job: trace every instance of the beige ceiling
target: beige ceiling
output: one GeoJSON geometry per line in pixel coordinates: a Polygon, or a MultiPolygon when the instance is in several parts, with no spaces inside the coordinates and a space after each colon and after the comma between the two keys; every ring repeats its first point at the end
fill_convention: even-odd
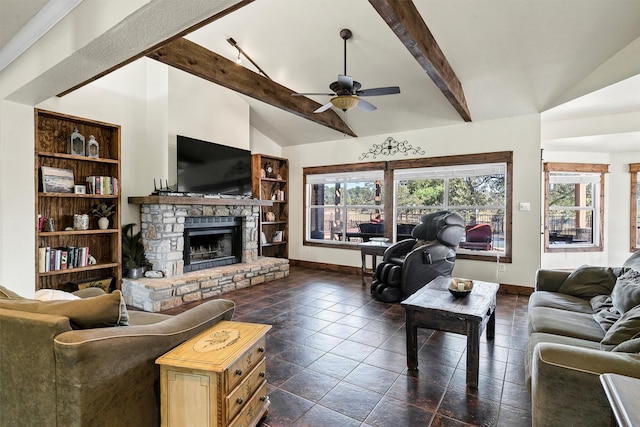
{"type": "MultiPolygon", "coordinates": [[[[462,83],[473,122],[541,112],[615,82],[602,78],[588,79],[605,63],[640,37],[640,0],[414,0],[415,4],[462,83]]],[[[393,85],[400,86],[402,94],[367,98],[379,109],[369,113],[356,109],[341,115],[358,136],[388,135],[407,130],[460,124],[464,122],[415,60],[368,2],[363,0],[258,0],[187,36],[191,40],[232,60],[236,59],[237,51],[225,41],[231,36],[258,63],[273,80],[293,90],[303,92],[324,92],[343,70],[343,42],[338,33],[343,28],[352,29],[353,37],[348,43],[347,72],[365,88],[393,85]]],[[[254,126],[283,146],[340,139],[352,139],[324,127],[252,99],[245,97],[251,108],[251,119],[254,126]]],[[[633,92],[640,93],[640,83],[632,78],[625,89],[631,96],[623,97],[602,93],[598,101],[587,107],[572,107],[567,104],[552,110],[551,118],[564,114],[563,108],[580,115],[608,114],[622,110],[640,112],[640,100],[633,92]]],[[[40,2],[0,0],[0,25],[4,33],[9,15],[28,15],[27,7],[40,2]]],[[[624,61],[619,81],[640,73],[640,65],[624,61]]],[[[638,148],[638,135],[616,147],[624,151],[630,146],[638,148]]],[[[330,97],[312,96],[317,102],[326,103],[330,97]]],[[[571,145],[570,149],[580,149],[578,145],[571,145]]],[[[243,64],[253,70],[247,60],[243,64]]]]}

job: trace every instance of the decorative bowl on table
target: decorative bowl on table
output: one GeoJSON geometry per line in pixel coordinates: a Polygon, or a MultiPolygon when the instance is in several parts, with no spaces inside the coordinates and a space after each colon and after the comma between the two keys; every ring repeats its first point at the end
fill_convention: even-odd
{"type": "Polygon", "coordinates": [[[461,278],[452,278],[450,284],[448,288],[451,294],[458,298],[460,297],[464,297],[470,294],[473,288],[473,280],[461,278]]]}

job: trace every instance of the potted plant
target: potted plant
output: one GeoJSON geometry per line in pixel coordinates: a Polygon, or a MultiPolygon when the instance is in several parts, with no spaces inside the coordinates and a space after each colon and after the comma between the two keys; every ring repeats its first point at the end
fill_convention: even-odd
{"type": "Polygon", "coordinates": [[[108,205],[103,201],[102,201],[91,211],[92,215],[99,218],[98,223],[98,227],[103,230],[109,228],[109,219],[108,219],[111,215],[115,213],[115,205],[112,204],[108,205]]]}
{"type": "Polygon", "coordinates": [[[133,230],[136,225],[134,222],[123,226],[122,229],[122,257],[124,271],[129,278],[137,278],[142,276],[146,267],[148,262],[145,255],[144,246],[142,240],[142,230],[134,234],[133,230]]]}

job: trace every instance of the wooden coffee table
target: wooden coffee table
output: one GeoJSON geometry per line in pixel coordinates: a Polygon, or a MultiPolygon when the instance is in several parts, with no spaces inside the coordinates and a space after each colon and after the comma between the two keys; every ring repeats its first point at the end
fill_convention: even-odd
{"type": "Polygon", "coordinates": [[[467,335],[467,385],[476,388],[478,384],[479,366],[479,350],[480,336],[485,326],[487,339],[493,339],[495,334],[495,321],[496,295],[499,288],[499,284],[474,280],[474,287],[470,294],[461,298],[455,297],[447,290],[452,277],[439,276],[402,302],[406,313],[406,330],[407,364],[410,371],[417,371],[418,363],[417,328],[425,328],[467,335]]]}

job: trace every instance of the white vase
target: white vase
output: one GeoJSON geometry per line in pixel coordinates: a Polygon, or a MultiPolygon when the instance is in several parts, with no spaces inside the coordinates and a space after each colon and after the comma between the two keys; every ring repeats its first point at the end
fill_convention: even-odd
{"type": "Polygon", "coordinates": [[[99,230],[100,229],[104,230],[108,229],[109,225],[109,219],[106,217],[100,217],[98,221],[99,230]]]}

